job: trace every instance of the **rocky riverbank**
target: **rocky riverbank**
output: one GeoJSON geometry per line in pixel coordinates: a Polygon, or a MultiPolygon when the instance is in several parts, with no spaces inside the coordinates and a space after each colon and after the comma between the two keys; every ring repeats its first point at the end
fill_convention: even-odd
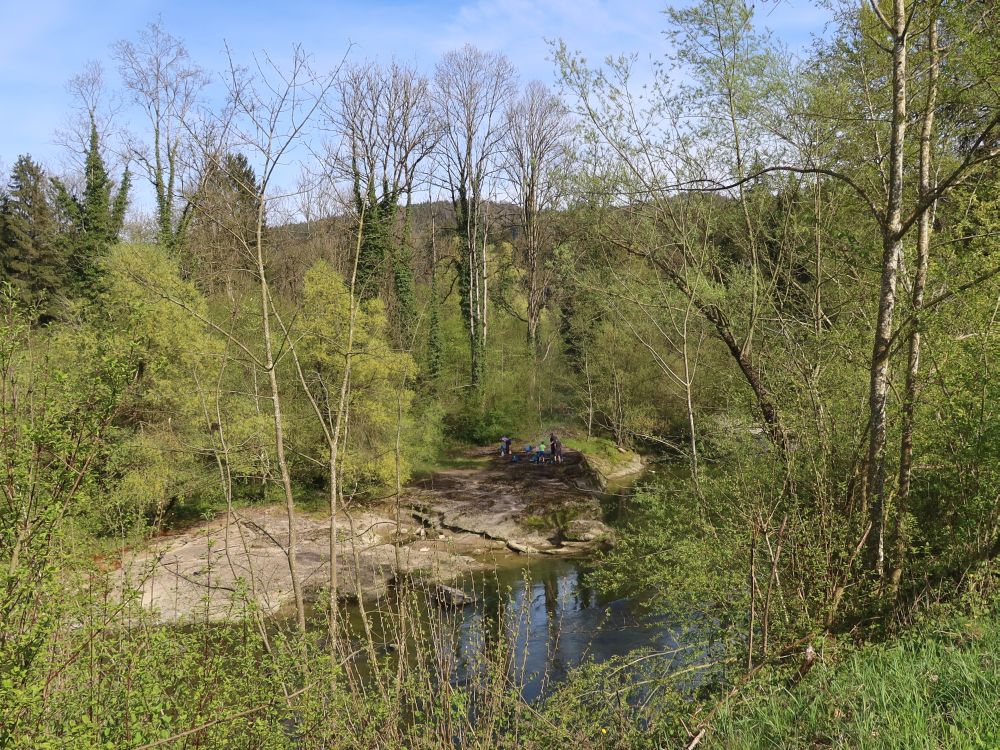
{"type": "MultiPolygon", "coordinates": [[[[484,450],[470,453],[467,467],[442,470],[406,488],[400,500],[398,531],[395,501],[362,508],[349,507],[337,517],[338,595],[343,598],[374,599],[384,595],[398,574],[413,575],[434,583],[446,583],[472,572],[512,563],[515,555],[582,555],[611,542],[614,532],[603,523],[598,495],[601,479],[580,454],[570,450],[563,465],[516,463],[484,450]]],[[[286,554],[288,539],[287,518],[281,505],[240,509],[193,528],[156,539],[147,550],[133,556],[121,576],[141,593],[143,605],[156,611],[164,622],[178,622],[196,617],[223,620],[239,616],[248,603],[274,615],[293,600],[286,554]]],[[[306,597],[312,599],[328,584],[330,569],[330,518],[301,513],[297,516],[297,569],[306,597]]]]}

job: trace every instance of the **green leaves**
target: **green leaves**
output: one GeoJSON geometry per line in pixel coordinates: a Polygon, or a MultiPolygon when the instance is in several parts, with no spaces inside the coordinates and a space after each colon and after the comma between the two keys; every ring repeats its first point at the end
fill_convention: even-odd
{"type": "MultiPolygon", "coordinates": [[[[342,379],[349,354],[351,371],[348,409],[351,435],[345,467],[347,481],[351,484],[371,487],[390,483],[395,478],[395,457],[389,446],[394,445],[398,414],[408,415],[413,395],[411,388],[417,373],[416,364],[408,353],[391,349],[387,318],[382,303],[377,299],[353,303],[344,279],[324,261],[310,269],[305,278],[302,323],[304,330],[300,341],[301,359],[315,393],[320,394],[333,429],[342,379]],[[352,314],[354,331],[352,343],[350,332],[352,314]]],[[[409,469],[404,466],[404,479],[409,469]]]]}

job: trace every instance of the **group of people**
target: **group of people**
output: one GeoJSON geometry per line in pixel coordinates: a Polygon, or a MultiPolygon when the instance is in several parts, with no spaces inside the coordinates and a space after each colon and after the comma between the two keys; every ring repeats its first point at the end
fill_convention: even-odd
{"type": "Polygon", "coordinates": [[[525,445],[522,453],[515,454],[512,447],[513,439],[505,436],[500,439],[500,455],[510,457],[512,462],[525,461],[531,463],[563,463],[563,444],[555,433],[550,433],[548,447],[543,439],[537,446],[530,444],[525,445]]]}

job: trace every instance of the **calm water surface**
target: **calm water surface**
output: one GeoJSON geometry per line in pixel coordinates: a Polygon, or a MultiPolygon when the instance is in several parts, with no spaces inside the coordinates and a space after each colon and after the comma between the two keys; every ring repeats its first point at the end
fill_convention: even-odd
{"type": "MultiPolygon", "coordinates": [[[[587,661],[599,663],[638,649],[665,651],[676,648],[669,617],[652,612],[643,605],[642,597],[625,597],[602,593],[586,581],[587,561],[547,557],[543,558],[524,558],[516,563],[454,584],[474,597],[473,603],[453,611],[457,628],[454,681],[462,682],[470,678],[484,644],[484,632],[496,632],[496,622],[506,621],[514,650],[514,681],[522,685],[522,693],[527,701],[536,700],[547,686],[561,682],[573,668],[587,661]]],[[[629,486],[615,488],[614,493],[603,499],[607,520],[617,524],[628,515],[629,486]]],[[[658,471],[659,476],[646,476],[643,481],[674,481],[673,474],[683,475],[686,469],[669,467],[658,471]]],[[[347,614],[354,621],[359,615],[352,607],[347,614]]]]}
{"type": "Polygon", "coordinates": [[[585,582],[585,568],[583,562],[557,559],[532,560],[525,568],[496,571],[496,587],[491,587],[463,612],[459,642],[460,665],[475,661],[475,650],[480,647],[484,617],[490,623],[505,612],[516,625],[514,664],[518,670],[524,697],[530,701],[538,697],[545,685],[562,681],[571,669],[588,660],[600,663],[642,647],[665,651],[676,645],[670,633],[668,617],[651,613],[638,599],[605,596],[585,582]]]}

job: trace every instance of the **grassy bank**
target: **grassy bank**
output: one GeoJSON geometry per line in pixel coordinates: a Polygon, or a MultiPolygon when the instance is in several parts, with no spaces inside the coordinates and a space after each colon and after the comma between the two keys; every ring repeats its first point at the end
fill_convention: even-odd
{"type": "Polygon", "coordinates": [[[605,438],[595,437],[575,436],[570,434],[562,438],[564,445],[571,450],[577,451],[583,455],[590,466],[606,479],[633,473],[641,467],[641,457],[633,451],[620,449],[613,441],[605,438]]]}
{"type": "Polygon", "coordinates": [[[793,690],[787,675],[774,675],[744,702],[736,703],[719,716],[706,747],[729,748],[976,748],[1000,748],[1000,612],[994,611],[976,618],[945,617],[933,621],[891,642],[825,655],[793,690]]]}

